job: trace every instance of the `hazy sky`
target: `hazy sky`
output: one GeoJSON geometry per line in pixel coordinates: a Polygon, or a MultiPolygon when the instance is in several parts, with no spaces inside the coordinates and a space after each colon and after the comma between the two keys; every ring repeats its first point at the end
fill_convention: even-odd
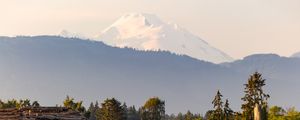
{"type": "Polygon", "coordinates": [[[57,34],[64,29],[72,32],[81,33],[87,36],[94,36],[110,25],[119,17],[126,13],[134,12],[153,13],[165,21],[168,21],[176,23],[202,38],[212,45],[220,49],[235,58],[240,58],[253,53],[277,53],[284,56],[288,56],[300,50],[300,0],[0,0],[0,35],[4,36],[23,35],[57,34]]]}

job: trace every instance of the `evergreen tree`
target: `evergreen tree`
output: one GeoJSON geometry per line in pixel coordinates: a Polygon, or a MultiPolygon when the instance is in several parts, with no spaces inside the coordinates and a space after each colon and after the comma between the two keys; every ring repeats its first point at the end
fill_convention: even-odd
{"type": "Polygon", "coordinates": [[[193,120],[193,114],[188,110],[184,117],[185,119],[186,120],[193,120]]]}
{"type": "Polygon", "coordinates": [[[148,100],[141,109],[141,114],[142,120],[163,120],[165,115],[165,102],[161,100],[157,97],[152,98],[148,99],[148,100]]]}
{"type": "Polygon", "coordinates": [[[234,111],[229,107],[229,103],[227,98],[226,101],[224,105],[224,120],[233,120],[234,118],[234,111]]]}
{"type": "Polygon", "coordinates": [[[234,112],[234,120],[242,120],[242,114],[238,112],[234,112]]]}
{"type": "Polygon", "coordinates": [[[140,120],[141,119],[138,111],[136,110],[135,106],[130,106],[127,110],[127,116],[128,120],[140,120]]]}
{"type": "Polygon", "coordinates": [[[101,116],[100,109],[98,101],[97,100],[94,106],[95,108],[94,107],[95,111],[95,114],[96,120],[100,120],[101,116]]]}
{"type": "Polygon", "coordinates": [[[178,113],[177,118],[176,116],[176,120],[184,120],[184,115],[182,113],[178,113]]]}
{"type": "Polygon", "coordinates": [[[120,102],[114,98],[110,99],[106,99],[101,105],[100,112],[100,120],[126,120],[126,114],[124,108],[122,107],[120,102]]]}
{"type": "Polygon", "coordinates": [[[88,116],[87,114],[88,118],[87,116],[88,120],[97,120],[96,117],[96,113],[97,109],[93,102],[92,102],[89,107],[87,111],[88,116]]]}
{"type": "Polygon", "coordinates": [[[176,120],[176,115],[175,114],[171,114],[171,115],[166,114],[165,117],[165,119],[163,120],[176,120]]]}
{"type": "Polygon", "coordinates": [[[262,74],[255,72],[256,73],[252,74],[248,80],[247,84],[243,84],[245,85],[244,93],[245,91],[245,96],[242,98],[241,98],[244,102],[241,107],[243,111],[243,118],[246,120],[253,120],[254,118],[254,114],[253,110],[255,106],[255,104],[257,104],[261,106],[263,111],[263,116],[266,116],[267,104],[267,100],[270,96],[269,95],[264,93],[262,88],[265,84],[265,79],[262,78],[262,74]]]}
{"type": "Polygon", "coordinates": [[[223,118],[223,106],[222,97],[223,97],[219,90],[218,90],[216,95],[213,101],[212,102],[213,105],[215,109],[213,113],[213,119],[216,120],[222,120],[223,118]]]}
{"type": "Polygon", "coordinates": [[[121,107],[122,107],[124,115],[123,113],[123,119],[127,119],[128,108],[127,107],[126,103],[124,102],[121,107]]]}
{"type": "Polygon", "coordinates": [[[40,107],[40,103],[39,105],[38,101],[34,101],[32,104],[33,107],[40,107]]]}
{"type": "Polygon", "coordinates": [[[213,115],[214,111],[215,110],[208,110],[205,115],[206,116],[204,116],[206,120],[214,120],[214,115],[213,117],[214,113],[213,115]]]}

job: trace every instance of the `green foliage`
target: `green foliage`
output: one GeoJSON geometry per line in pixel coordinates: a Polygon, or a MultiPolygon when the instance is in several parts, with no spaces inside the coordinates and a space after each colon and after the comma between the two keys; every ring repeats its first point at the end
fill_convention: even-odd
{"type": "Polygon", "coordinates": [[[99,108],[97,103],[97,105],[93,105],[95,104],[92,102],[89,107],[87,111],[86,111],[84,116],[87,118],[89,119],[87,120],[96,120],[96,112],[99,108]]]}
{"type": "Polygon", "coordinates": [[[18,101],[14,99],[10,100],[9,100],[6,102],[0,101],[0,107],[1,109],[10,108],[18,108],[16,107],[20,106],[18,101]]]}
{"type": "Polygon", "coordinates": [[[224,120],[233,120],[234,118],[234,112],[229,106],[229,102],[227,98],[224,106],[224,120]]]}
{"type": "Polygon", "coordinates": [[[128,106],[127,113],[127,119],[130,120],[140,120],[141,119],[139,113],[136,109],[135,106],[130,106],[129,108],[128,106]]]}
{"type": "Polygon", "coordinates": [[[31,106],[35,107],[38,103],[38,105],[40,104],[36,101],[32,102],[34,103],[32,105],[29,99],[26,99],[22,100],[22,99],[18,101],[18,100],[13,99],[11,100],[6,101],[8,102],[4,102],[0,100],[0,109],[13,108],[18,108],[18,109],[26,107],[33,107],[31,106]]]}
{"type": "Polygon", "coordinates": [[[187,112],[184,116],[184,120],[202,120],[202,117],[200,115],[194,114],[189,111],[187,111],[187,112]]]}
{"type": "MultiPolygon", "coordinates": [[[[245,96],[242,98],[241,98],[244,102],[244,104],[242,104],[243,116],[245,120],[253,120],[254,118],[254,114],[253,110],[255,106],[255,104],[262,106],[263,111],[266,111],[267,107],[267,100],[270,96],[269,95],[264,93],[262,87],[265,86],[265,79],[262,78],[262,74],[255,72],[255,73],[251,75],[247,82],[248,83],[243,85],[245,85],[244,93],[245,91],[245,96]]],[[[263,113],[265,114],[267,113],[263,113]]],[[[267,115],[263,115],[265,116],[267,115]]]]}
{"type": "Polygon", "coordinates": [[[179,113],[176,118],[176,120],[184,120],[184,115],[181,113],[179,113]]]}
{"type": "Polygon", "coordinates": [[[164,120],[203,120],[203,117],[201,115],[197,114],[193,114],[193,113],[189,111],[188,110],[186,114],[178,113],[177,116],[175,114],[167,115],[166,115],[164,120]]]}
{"type": "Polygon", "coordinates": [[[32,104],[33,107],[40,107],[40,103],[39,105],[38,101],[34,101],[32,104]]]}
{"type": "Polygon", "coordinates": [[[242,120],[242,114],[238,112],[234,112],[234,120],[242,120]]]}
{"type": "Polygon", "coordinates": [[[276,106],[274,106],[270,108],[269,111],[269,115],[268,120],[300,120],[300,112],[295,109],[295,107],[290,108],[286,110],[283,109],[283,108],[276,106]]]}
{"type": "Polygon", "coordinates": [[[24,99],[26,100],[19,100],[19,103],[17,107],[18,108],[28,107],[31,106],[30,100],[28,99],[24,99]]]}
{"type": "Polygon", "coordinates": [[[211,110],[206,112],[205,118],[208,120],[234,120],[235,116],[234,118],[234,112],[229,106],[229,102],[227,98],[224,107],[223,105],[222,98],[223,96],[218,89],[216,96],[215,96],[213,101],[212,102],[213,106],[215,109],[216,110],[211,110]]]}
{"type": "Polygon", "coordinates": [[[148,100],[141,109],[141,114],[142,120],[160,120],[164,119],[165,113],[165,102],[161,100],[157,97],[155,97],[148,99],[148,100]]]}
{"type": "Polygon", "coordinates": [[[121,103],[117,100],[114,98],[110,99],[106,99],[101,105],[100,112],[99,110],[100,114],[100,119],[98,120],[126,120],[127,118],[126,114],[126,110],[125,110],[124,106],[121,106],[121,103]]]}
{"type": "Polygon", "coordinates": [[[293,108],[289,108],[286,113],[286,118],[289,120],[300,120],[300,112],[295,109],[295,107],[291,107],[293,108]]]}
{"type": "Polygon", "coordinates": [[[213,118],[215,120],[223,120],[223,113],[224,115],[223,110],[223,106],[222,97],[223,97],[219,90],[218,90],[216,95],[213,101],[212,102],[213,105],[215,109],[213,112],[212,116],[213,115],[212,119],[213,118]]]}
{"type": "Polygon", "coordinates": [[[205,119],[208,120],[214,120],[214,110],[208,110],[205,115],[205,119]]]}
{"type": "Polygon", "coordinates": [[[268,116],[269,120],[284,120],[285,116],[284,118],[285,110],[283,108],[276,106],[274,106],[270,108],[269,111],[269,115],[268,116]]]}
{"type": "Polygon", "coordinates": [[[184,119],[187,120],[193,120],[193,114],[189,111],[184,115],[184,119]]]}
{"type": "Polygon", "coordinates": [[[83,113],[85,112],[85,109],[82,105],[83,101],[75,102],[74,103],[74,98],[72,98],[68,96],[67,96],[65,100],[63,102],[64,107],[77,111],[83,113]]]}
{"type": "MultiPolygon", "coordinates": [[[[82,104],[82,101],[76,102],[75,103],[74,98],[67,96],[63,102],[63,106],[79,112],[87,118],[87,120],[204,120],[202,119],[209,120],[254,120],[253,111],[255,104],[261,105],[262,109],[264,120],[300,120],[300,112],[293,107],[286,110],[278,106],[274,106],[268,109],[267,101],[270,96],[264,93],[263,88],[265,85],[265,79],[263,79],[261,73],[256,72],[252,74],[245,85],[245,90],[244,88],[245,96],[241,98],[244,102],[242,106],[243,113],[235,112],[230,108],[228,99],[227,98],[224,105],[222,99],[223,95],[218,90],[212,102],[214,110],[207,111],[204,118],[199,114],[194,114],[190,111],[188,111],[184,114],[181,113],[168,115],[165,114],[165,102],[156,97],[151,98],[147,100],[143,106],[137,110],[134,106],[127,107],[126,103],[122,104],[114,98],[110,99],[107,99],[102,103],[100,108],[97,101],[95,104],[91,103],[89,109],[86,111],[82,104]]],[[[40,105],[36,100],[31,104],[30,99],[18,100],[13,99],[5,102],[0,99],[0,109],[11,108],[36,107],[40,107],[40,105]]]]}

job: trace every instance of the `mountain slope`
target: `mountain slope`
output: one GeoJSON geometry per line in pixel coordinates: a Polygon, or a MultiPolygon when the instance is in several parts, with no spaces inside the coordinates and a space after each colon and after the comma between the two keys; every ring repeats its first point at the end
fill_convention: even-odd
{"type": "Polygon", "coordinates": [[[35,37],[0,37],[0,99],[19,98],[29,98],[34,100],[38,100],[44,105],[55,105],[61,103],[65,96],[69,95],[84,101],[86,106],[93,101],[99,100],[100,102],[109,97],[115,97],[121,101],[126,101],[127,105],[132,105],[141,106],[150,97],[157,96],[166,101],[166,112],[171,113],[183,112],[188,110],[203,113],[212,108],[211,102],[218,88],[223,93],[224,99],[228,98],[233,109],[239,111],[242,100],[240,99],[243,95],[243,85],[251,73],[258,71],[263,73],[263,77],[267,79],[266,93],[270,93],[271,97],[269,103],[272,105],[277,105],[285,107],[295,106],[299,108],[300,104],[298,101],[300,89],[298,89],[300,74],[300,59],[296,58],[287,58],[272,54],[252,55],[240,60],[234,62],[218,65],[202,61],[186,56],[175,55],[169,52],[156,51],[137,51],[127,48],[120,48],[108,46],[100,42],[71,38],[65,38],[53,36],[39,36],[35,37]]]}
{"type": "Polygon", "coordinates": [[[247,73],[249,74],[257,71],[263,74],[263,76],[266,80],[266,87],[265,91],[270,94],[271,98],[269,104],[274,105],[289,107],[294,106],[300,109],[300,105],[297,99],[300,97],[299,93],[300,91],[298,84],[300,84],[299,77],[300,79],[300,59],[296,58],[282,57],[278,55],[274,54],[256,54],[248,56],[241,60],[238,60],[234,62],[226,64],[227,67],[237,72],[241,75],[246,75],[244,78],[247,78],[247,73]]]}
{"type": "Polygon", "coordinates": [[[102,32],[96,39],[104,42],[108,44],[113,46],[124,47],[128,47],[135,48],[141,50],[166,50],[177,54],[181,54],[191,56],[191,57],[215,63],[229,62],[234,60],[232,58],[223,52],[211,46],[205,41],[194,35],[182,28],[175,24],[167,23],[160,20],[157,16],[150,14],[145,14],[133,13],[131,14],[127,14],[123,16],[109,27],[102,32]]]}
{"type": "MultiPolygon", "coordinates": [[[[230,79],[237,75],[226,68],[221,66],[191,58],[187,56],[180,56],[166,52],[136,51],[132,49],[124,48],[116,48],[108,46],[100,42],[91,41],[72,38],[66,38],[51,36],[38,36],[36,37],[18,37],[14,38],[4,37],[0,37],[0,80],[2,87],[0,87],[0,98],[6,99],[11,98],[29,98],[37,100],[46,105],[53,105],[61,103],[65,96],[69,95],[79,99],[84,100],[86,105],[93,101],[97,100],[101,101],[108,97],[116,97],[121,101],[125,101],[129,105],[142,105],[149,97],[156,96],[160,97],[166,101],[166,108],[168,113],[175,113],[188,110],[206,112],[204,111],[211,108],[210,102],[216,90],[220,89],[224,90],[224,94],[232,99],[239,96],[240,87],[227,87],[223,85],[229,85],[227,80],[236,81],[239,79],[230,79]]],[[[235,98],[235,103],[239,103],[239,99],[235,98]]],[[[242,82],[237,82],[236,86],[242,84],[242,82]]]]}
{"type": "Polygon", "coordinates": [[[300,58],[300,52],[294,54],[290,57],[296,57],[300,58]]]}

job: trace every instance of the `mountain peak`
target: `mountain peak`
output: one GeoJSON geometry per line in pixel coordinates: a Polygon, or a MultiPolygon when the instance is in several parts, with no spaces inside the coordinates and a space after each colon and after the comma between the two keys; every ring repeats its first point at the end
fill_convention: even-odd
{"type": "Polygon", "coordinates": [[[140,50],[151,50],[155,51],[159,50],[163,50],[182,55],[187,55],[194,58],[215,63],[229,62],[233,60],[232,58],[223,52],[211,46],[205,41],[201,39],[197,36],[182,28],[179,25],[165,22],[155,15],[146,13],[130,13],[122,16],[114,23],[109,27],[102,32],[96,39],[102,41],[107,44],[112,46],[123,47],[129,47],[134,48],[140,50]]]}
{"type": "Polygon", "coordinates": [[[103,31],[103,33],[106,32],[111,29],[118,28],[116,29],[121,29],[122,31],[126,31],[127,34],[131,32],[134,32],[139,29],[147,27],[156,27],[161,25],[164,24],[156,15],[147,13],[127,13],[122,16],[115,22],[109,27],[103,31]]]}
{"type": "Polygon", "coordinates": [[[131,22],[140,22],[144,24],[145,25],[159,25],[163,23],[156,15],[147,13],[129,13],[124,15],[114,24],[121,24],[131,22]]]}

